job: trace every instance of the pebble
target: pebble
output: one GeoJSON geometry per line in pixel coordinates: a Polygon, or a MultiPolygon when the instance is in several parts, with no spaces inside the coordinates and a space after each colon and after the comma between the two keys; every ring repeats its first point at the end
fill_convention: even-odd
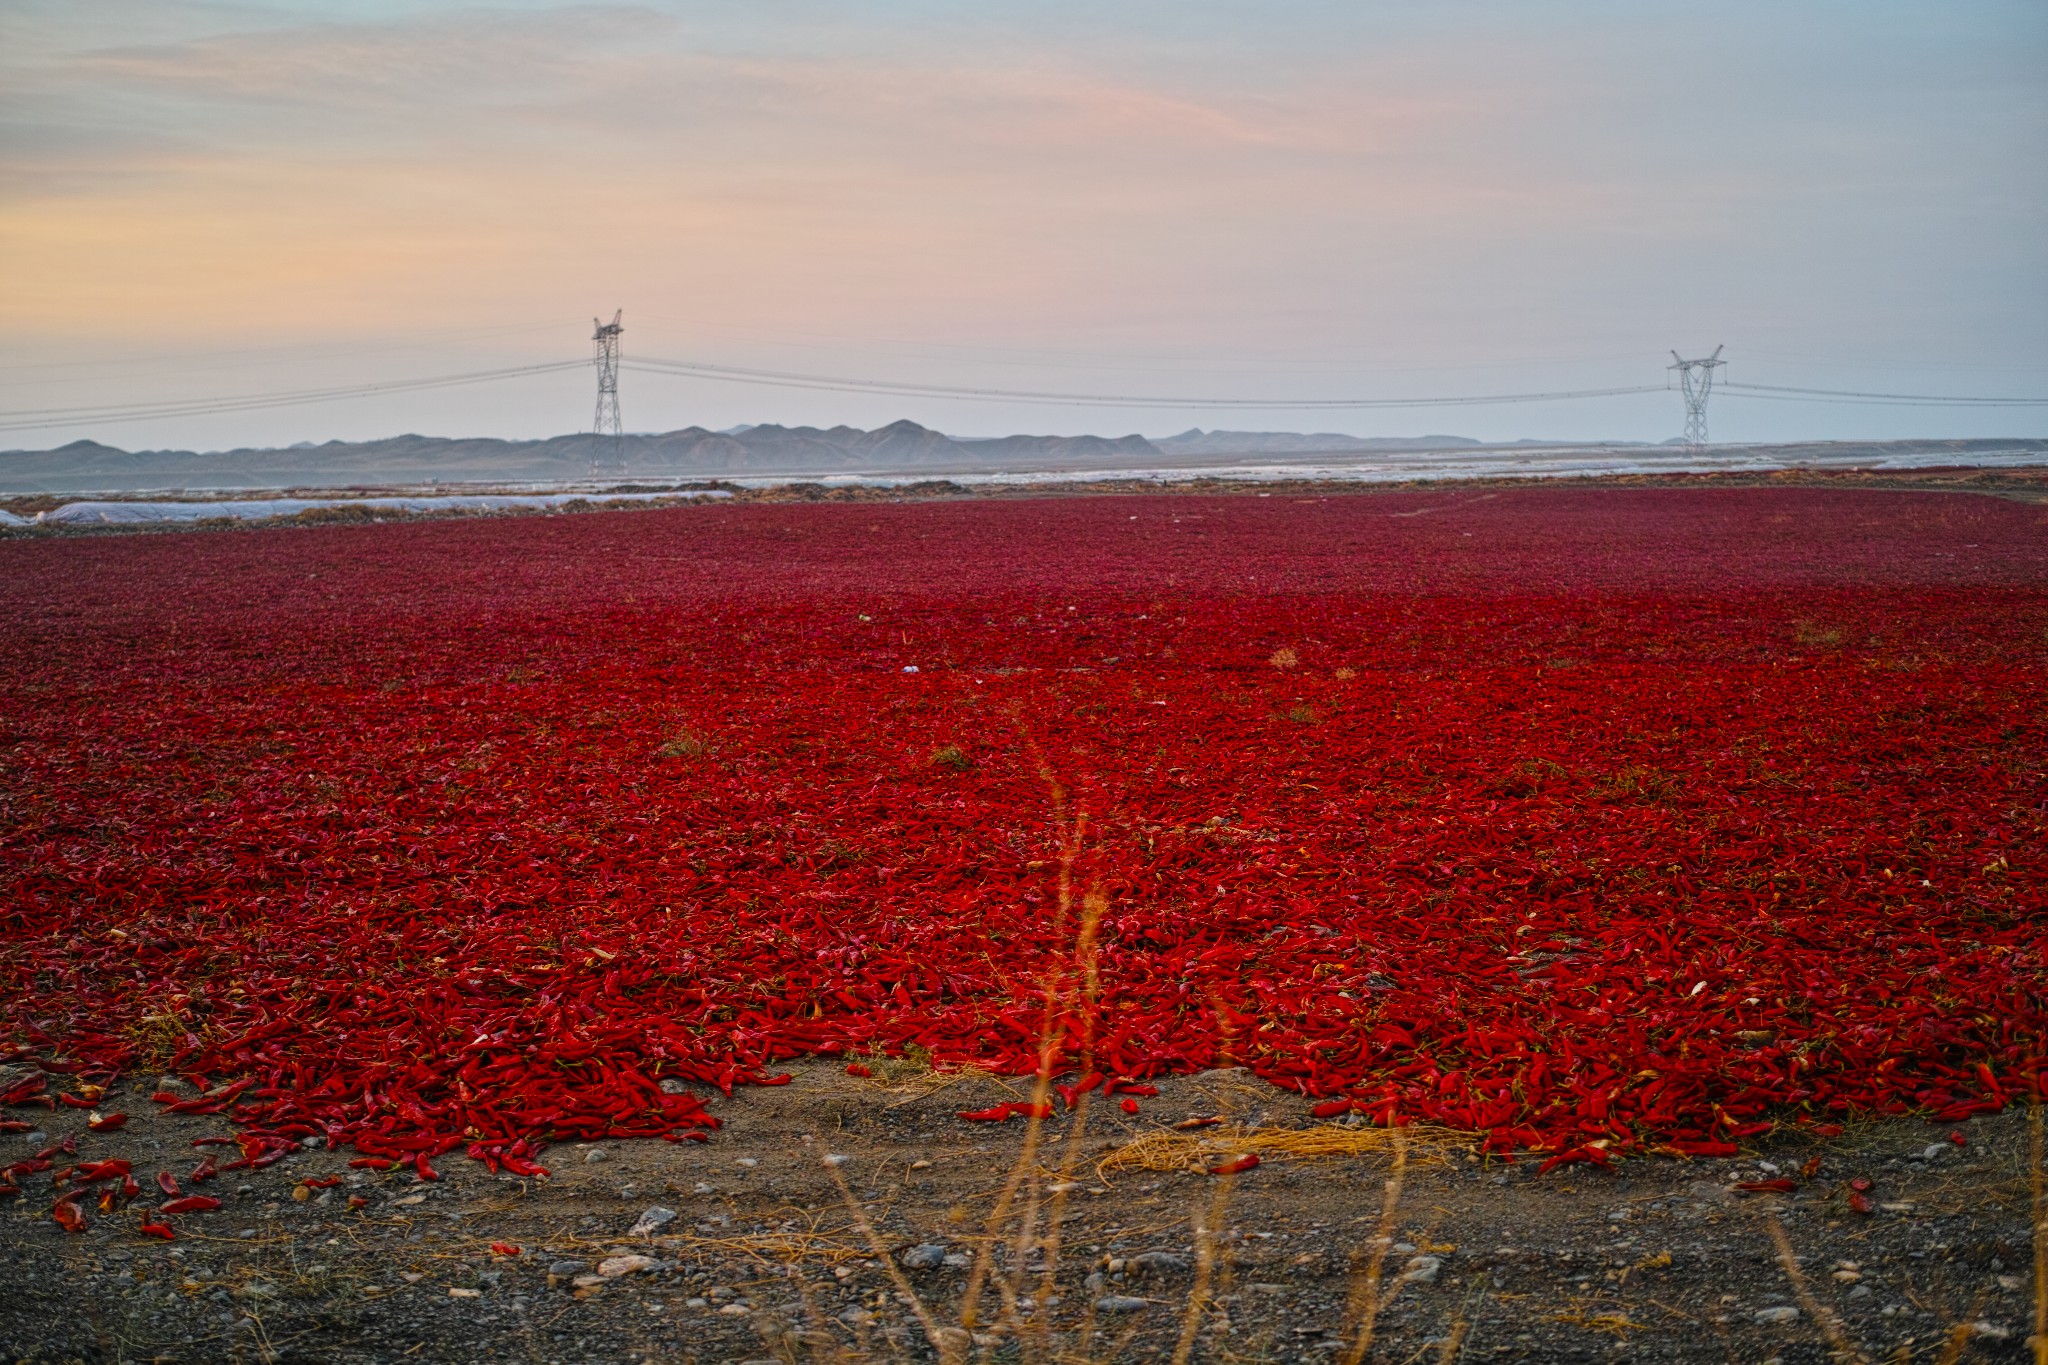
{"type": "Polygon", "coordinates": [[[323,1145],[325,1140],[320,1137],[310,1135],[301,1139],[300,1144],[301,1148],[308,1150],[317,1149],[323,1145]]]}
{"type": "Polygon", "coordinates": [[[451,1287],[448,1291],[449,1298],[458,1299],[476,1299],[481,1297],[480,1290],[458,1287],[451,1287]]]}
{"type": "Polygon", "coordinates": [[[566,1259],[552,1262],[548,1269],[548,1273],[553,1276],[564,1277],[574,1275],[587,1269],[587,1262],[580,1260],[566,1259]]]}
{"type": "Polygon", "coordinates": [[[709,1183],[700,1181],[693,1186],[692,1193],[698,1195],[709,1195],[717,1193],[715,1187],[709,1183]]]}
{"type": "Polygon", "coordinates": [[[2011,1330],[2001,1325],[1985,1320],[1979,1320],[1969,1324],[1971,1335],[1990,1341],[2002,1341],[2009,1340],[2013,1334],[2011,1330]]]}
{"type": "Polygon", "coordinates": [[[900,1253],[898,1260],[906,1268],[916,1270],[936,1269],[944,1265],[947,1253],[947,1248],[943,1244],[930,1243],[912,1246],[900,1253]]]}
{"type": "Polygon", "coordinates": [[[1428,1255],[1418,1255],[1409,1260],[1400,1279],[1400,1283],[1419,1284],[1432,1284],[1437,1281],[1442,1263],[1439,1257],[1428,1255]]]}
{"type": "Polygon", "coordinates": [[[750,1316],[752,1309],[746,1305],[737,1303],[728,1303],[717,1309],[718,1315],[730,1317],[741,1317],[750,1316]]]}
{"type": "Polygon", "coordinates": [[[690,1093],[687,1083],[680,1078],[672,1077],[665,1077],[660,1080],[659,1087],[664,1094],[675,1095],[682,1095],[690,1093]]]}
{"type": "Polygon", "coordinates": [[[599,1262],[596,1269],[599,1276],[609,1279],[652,1269],[656,1263],[653,1258],[635,1254],[608,1257],[599,1262]]]}
{"type": "Polygon", "coordinates": [[[1800,1309],[1787,1305],[1781,1305],[1758,1310],[1754,1315],[1754,1321],[1760,1325],[1779,1325],[1792,1323],[1800,1317],[1800,1309]]]}
{"type": "Polygon", "coordinates": [[[585,1153],[584,1160],[586,1164],[602,1163],[611,1160],[611,1154],[609,1149],[602,1147],[592,1147],[585,1153]]]}
{"type": "Polygon", "coordinates": [[[1169,1251],[1155,1250],[1141,1253],[1128,1259],[1127,1268],[1135,1272],[1158,1275],[1185,1272],[1192,1268],[1190,1257],[1169,1251]]]}
{"type": "Polygon", "coordinates": [[[643,1212],[630,1230],[629,1235],[637,1236],[650,1234],[674,1221],[677,1215],[674,1210],[658,1206],[651,1206],[643,1212]]]}
{"type": "Polygon", "coordinates": [[[1122,1314],[1140,1312],[1149,1306],[1147,1299],[1116,1295],[1109,1295],[1096,1299],[1094,1306],[1098,1312],[1106,1314],[1122,1314]]]}
{"type": "Polygon", "coordinates": [[[870,1311],[858,1306],[848,1308],[839,1315],[840,1321],[851,1326],[864,1326],[872,1324],[875,1320],[875,1315],[870,1311]]]}

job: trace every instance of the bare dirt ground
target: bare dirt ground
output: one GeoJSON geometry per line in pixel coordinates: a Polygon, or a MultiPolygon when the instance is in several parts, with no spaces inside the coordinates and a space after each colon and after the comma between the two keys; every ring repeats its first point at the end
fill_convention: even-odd
{"type": "MultiPolygon", "coordinates": [[[[714,1100],[727,1125],[705,1143],[624,1142],[550,1148],[548,1181],[502,1178],[455,1154],[439,1160],[439,1181],[350,1169],[347,1151],[312,1150],[191,1188],[224,1198],[220,1210],[178,1216],[172,1244],[139,1234],[141,1201],[68,1235],[49,1218],[49,1175],[34,1176],[0,1216],[0,1358],[26,1361],[467,1362],[1141,1361],[1622,1362],[2020,1361],[2040,1304],[2038,1137],[2024,1110],[1955,1127],[1905,1120],[1859,1125],[1824,1144],[1788,1135],[1733,1161],[1626,1160],[1609,1171],[1482,1159],[1461,1142],[1316,1123],[1301,1099],[1236,1071],[1167,1080],[1130,1115],[1112,1099],[1044,1122],[964,1123],[955,1112],[1025,1098],[1025,1082],[890,1062],[866,1080],[822,1061],[795,1066],[793,1083],[714,1100]],[[1293,1130],[1241,1175],[1140,1167],[1134,1157],[1254,1128],[1293,1130]],[[1350,1155],[1289,1157],[1302,1136],[1350,1155]],[[1852,1210],[1850,1180],[1870,1180],[1869,1214],[1852,1210]],[[1736,1188],[1775,1178],[1798,1182],[1791,1194],[1736,1188]],[[1182,1132],[1174,1125],[1213,1115],[1223,1123],[1182,1132]]],[[[75,1134],[80,1159],[128,1158],[146,1188],[163,1169],[185,1178],[221,1120],[161,1114],[139,1077],[101,1103],[132,1115],[122,1132],[88,1133],[83,1110],[31,1111],[45,1134],[0,1138],[8,1162],[75,1134]]]]}

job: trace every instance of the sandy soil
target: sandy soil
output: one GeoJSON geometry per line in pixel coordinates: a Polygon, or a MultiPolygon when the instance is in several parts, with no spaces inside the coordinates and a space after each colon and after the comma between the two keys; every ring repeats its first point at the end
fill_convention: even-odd
{"type": "MultiPolygon", "coordinates": [[[[1628,1160],[1610,1171],[1481,1160],[1458,1141],[1410,1141],[1398,1152],[1384,1132],[1315,1124],[1303,1101],[1236,1071],[1169,1080],[1132,1115],[1105,1103],[1044,1123],[968,1124],[955,1113],[1023,1095],[1018,1081],[895,1065],[866,1080],[822,1062],[797,1066],[789,1087],[749,1089],[713,1104],[727,1124],[705,1144],[641,1142],[551,1148],[549,1181],[507,1179],[451,1154],[437,1180],[350,1170],[346,1152],[314,1150],[195,1188],[224,1197],[221,1210],[179,1216],[174,1244],[139,1235],[139,1204],[67,1235],[49,1219],[49,1175],[32,1176],[0,1221],[0,1357],[36,1361],[617,1361],[1152,1360],[1295,1361],[1370,1361],[2022,1361],[2040,1293],[2030,1226],[2041,1217],[2023,1111],[1951,1128],[1904,1120],[1857,1127],[1824,1145],[1788,1136],[1735,1161],[1628,1160]],[[1307,1131],[1354,1154],[1299,1160],[1270,1149],[1258,1167],[1233,1177],[1117,1166],[1119,1150],[1252,1127],[1307,1131]],[[1817,1156],[1819,1169],[1791,1195],[1744,1192],[1736,1184],[1798,1175],[1817,1156]],[[1871,1179],[1873,1213],[1850,1210],[1848,1179],[1871,1179]],[[675,1214],[652,1234],[631,1231],[652,1208],[675,1214]],[[1173,1125],[1208,1115],[1224,1124],[1180,1134],[1173,1125]],[[317,1191],[299,1182],[332,1175],[342,1183],[317,1191]]],[[[30,1111],[50,1136],[0,1138],[8,1161],[74,1134],[81,1158],[127,1157],[144,1183],[196,1164],[191,1138],[225,1132],[219,1120],[161,1114],[138,1079],[106,1102],[133,1115],[120,1133],[87,1133],[82,1110],[30,1111]]]]}

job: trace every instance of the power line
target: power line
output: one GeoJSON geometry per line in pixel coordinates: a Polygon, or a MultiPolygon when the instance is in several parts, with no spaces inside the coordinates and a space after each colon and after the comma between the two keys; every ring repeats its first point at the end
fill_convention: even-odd
{"type": "Polygon", "coordinates": [[[1087,394],[883,381],[713,365],[703,362],[636,357],[622,366],[638,372],[780,387],[899,396],[1002,402],[1022,401],[1080,406],[1193,409],[1349,409],[1455,407],[1598,398],[1666,391],[1664,384],[1567,391],[1418,398],[1364,398],[1266,399],[1087,394]]]}
{"type": "Polygon", "coordinates": [[[1939,406],[2048,406],[2048,398],[1953,396],[1830,390],[1722,381],[1721,388],[1753,397],[1780,396],[1789,400],[1810,401],[1830,401],[1939,406]]]}
{"type": "Polygon", "coordinates": [[[572,360],[409,380],[397,380],[321,389],[288,391],[212,398],[87,407],[0,411],[0,430],[21,430],[90,423],[116,423],[255,410],[301,405],[394,393],[446,388],[583,368],[587,361],[572,360]]]}

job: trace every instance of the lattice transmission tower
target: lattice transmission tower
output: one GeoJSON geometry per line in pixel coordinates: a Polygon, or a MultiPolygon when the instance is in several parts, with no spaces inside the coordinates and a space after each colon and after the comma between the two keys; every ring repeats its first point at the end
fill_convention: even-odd
{"type": "Polygon", "coordinates": [[[624,475],[626,471],[617,385],[622,308],[608,325],[593,318],[594,363],[597,373],[597,396],[589,474],[596,477],[606,474],[624,475]]]}
{"type": "Polygon", "coordinates": [[[1689,360],[1680,357],[1676,351],[1672,351],[1675,364],[1669,368],[1677,371],[1686,407],[1685,441],[1689,453],[1698,454],[1708,444],[1707,406],[1712,387],[1714,371],[1727,363],[1719,358],[1724,346],[1718,346],[1709,357],[1689,360]]]}

